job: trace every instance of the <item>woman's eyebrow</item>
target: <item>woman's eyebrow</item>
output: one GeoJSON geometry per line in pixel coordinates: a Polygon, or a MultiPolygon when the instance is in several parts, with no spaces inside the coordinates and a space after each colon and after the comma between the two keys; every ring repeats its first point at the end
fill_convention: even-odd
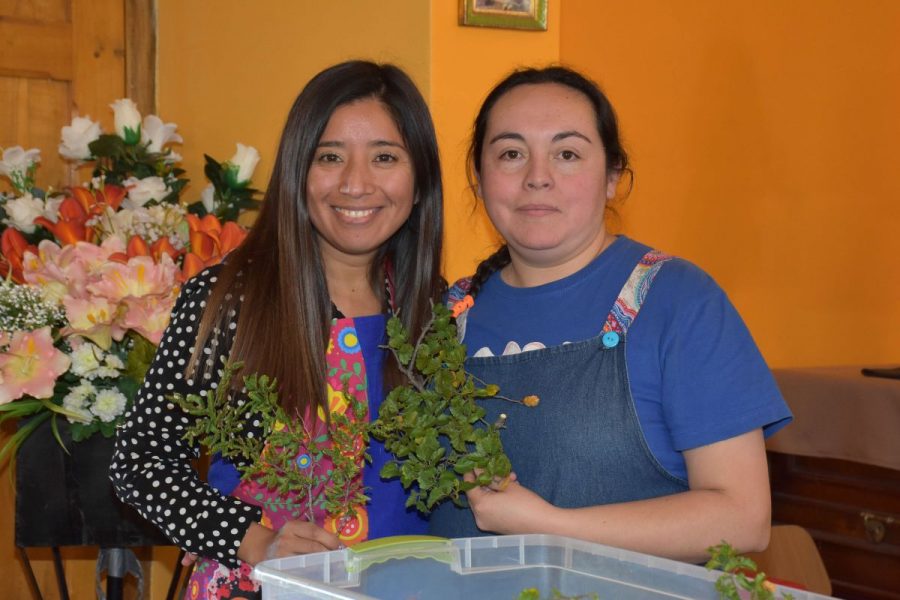
{"type": "Polygon", "coordinates": [[[390,140],[374,140],[367,145],[374,147],[383,147],[385,146],[390,147],[394,147],[406,150],[405,144],[401,142],[390,140]]]}
{"type": "MultiPolygon", "coordinates": [[[[588,143],[592,143],[588,137],[575,130],[568,130],[555,134],[552,139],[552,142],[558,142],[570,137],[576,137],[582,139],[588,143]]],[[[520,134],[512,132],[503,132],[493,137],[489,140],[488,145],[495,143],[502,140],[509,140],[524,141],[524,137],[520,134]]]]}
{"type": "Polygon", "coordinates": [[[556,142],[560,141],[569,137],[576,137],[581,139],[591,144],[591,140],[586,136],[575,130],[561,132],[553,136],[552,141],[556,142]]]}
{"type": "Polygon", "coordinates": [[[510,140],[524,141],[524,137],[520,134],[512,132],[504,132],[495,136],[489,140],[488,145],[489,145],[501,140],[512,139],[510,140]]]}
{"type": "MultiPolygon", "coordinates": [[[[383,147],[387,146],[392,147],[396,147],[402,149],[406,148],[403,143],[391,140],[382,140],[382,139],[370,141],[367,145],[371,147],[383,147]]],[[[346,146],[344,142],[337,140],[321,140],[316,146],[320,148],[342,148],[346,146]]]]}

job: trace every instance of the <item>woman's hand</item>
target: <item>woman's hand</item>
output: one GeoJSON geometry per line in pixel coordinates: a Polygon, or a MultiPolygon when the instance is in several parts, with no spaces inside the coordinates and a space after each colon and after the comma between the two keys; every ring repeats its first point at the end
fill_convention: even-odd
{"type": "Polygon", "coordinates": [[[256,523],[252,524],[245,536],[238,551],[238,558],[252,565],[267,559],[334,550],[340,548],[340,542],[338,536],[325,530],[311,522],[303,520],[296,520],[285,523],[277,532],[256,523]]]}
{"type": "MultiPolygon", "coordinates": [[[[513,472],[506,478],[494,482],[490,485],[477,487],[467,492],[467,497],[477,525],[480,530],[503,534],[539,532],[546,516],[558,509],[533,492],[516,481],[516,477],[513,472]]],[[[464,475],[465,481],[474,481],[478,472],[464,475]]]]}

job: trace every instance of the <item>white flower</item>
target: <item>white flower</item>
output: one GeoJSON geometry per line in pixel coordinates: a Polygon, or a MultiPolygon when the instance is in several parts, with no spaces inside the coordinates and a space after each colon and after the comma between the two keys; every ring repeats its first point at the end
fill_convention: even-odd
{"type": "Polygon", "coordinates": [[[62,127],[61,134],[62,138],[58,150],[60,155],[69,160],[88,160],[92,155],[88,144],[98,139],[101,133],[101,125],[87,117],[74,117],[70,125],[62,127]]]}
{"type": "Polygon", "coordinates": [[[117,100],[110,105],[113,109],[116,134],[124,140],[128,144],[132,145],[137,143],[141,138],[141,116],[136,105],[131,99],[126,98],[117,100]]]}
{"type": "Polygon", "coordinates": [[[104,360],[106,366],[113,369],[121,370],[125,368],[123,361],[116,355],[111,353],[106,356],[105,362],[104,360]]]}
{"type": "Polygon", "coordinates": [[[214,212],[215,206],[215,190],[214,185],[210,184],[205,187],[201,193],[200,198],[203,205],[207,212],[210,213],[214,212]]]}
{"type": "Polygon", "coordinates": [[[149,201],[154,200],[160,201],[172,192],[172,191],[161,177],[156,176],[152,176],[143,179],[129,178],[123,182],[124,186],[129,189],[127,198],[123,202],[123,207],[133,209],[141,207],[149,201]]]}
{"type": "Polygon", "coordinates": [[[90,411],[84,408],[72,405],[67,401],[68,397],[63,398],[63,407],[73,413],[75,413],[80,416],[66,415],[67,420],[71,423],[89,424],[93,420],[93,416],[90,411]]]}
{"type": "Polygon", "coordinates": [[[81,383],[71,388],[68,394],[63,398],[64,406],[70,409],[80,409],[84,408],[88,399],[96,393],[96,388],[88,380],[81,380],[81,383]]]}
{"type": "Polygon", "coordinates": [[[119,377],[119,372],[117,369],[111,368],[107,366],[101,366],[95,371],[96,377],[109,379],[113,379],[119,377]]]}
{"type": "Polygon", "coordinates": [[[44,207],[43,216],[55,224],[58,221],[59,213],[59,207],[66,197],[63,195],[57,195],[55,196],[51,196],[44,201],[44,207]]]}
{"type": "Polygon", "coordinates": [[[71,388],[69,392],[63,399],[63,407],[71,412],[79,414],[80,418],[73,417],[67,415],[67,419],[71,422],[76,423],[88,423],[92,421],[93,417],[89,410],[87,410],[86,406],[90,397],[95,394],[96,390],[90,382],[83,380],[79,384],[71,388]]]}
{"type": "Polygon", "coordinates": [[[0,176],[4,176],[9,177],[18,188],[19,184],[16,180],[23,181],[27,176],[29,171],[36,163],[40,162],[40,150],[36,148],[25,150],[20,146],[16,146],[4,149],[1,161],[0,159],[0,176]]]}
{"type": "Polygon", "coordinates": [[[179,143],[183,142],[182,137],[176,133],[177,125],[173,123],[165,124],[157,115],[147,115],[144,119],[141,134],[141,142],[149,145],[147,149],[149,152],[158,153],[162,152],[164,146],[170,143],[179,143]]]}
{"type": "Polygon", "coordinates": [[[111,422],[124,412],[126,404],[126,398],[122,393],[117,390],[111,389],[105,389],[98,392],[90,411],[104,422],[111,422]]]}
{"type": "Polygon", "coordinates": [[[88,380],[82,379],[79,384],[71,388],[70,392],[80,396],[84,398],[87,398],[94,395],[97,391],[94,385],[88,380]]]}
{"type": "Polygon", "coordinates": [[[73,349],[70,355],[72,363],[71,368],[72,373],[76,375],[91,378],[96,376],[95,372],[100,366],[100,362],[103,357],[103,353],[101,349],[89,342],[86,342],[73,349]]]}
{"type": "Polygon", "coordinates": [[[45,206],[43,201],[39,198],[35,198],[29,193],[22,195],[24,196],[7,201],[4,207],[8,218],[3,220],[5,223],[21,231],[29,234],[35,231],[34,219],[44,214],[45,206]]]}
{"type": "Polygon", "coordinates": [[[237,150],[235,154],[227,163],[233,167],[236,167],[237,172],[234,176],[235,183],[239,186],[245,185],[251,178],[256,166],[260,159],[258,151],[253,146],[245,146],[242,144],[236,143],[237,150]]]}
{"type": "Polygon", "coordinates": [[[179,154],[169,149],[169,152],[165,154],[164,159],[163,157],[163,162],[170,164],[177,163],[182,161],[182,156],[179,154]]]}

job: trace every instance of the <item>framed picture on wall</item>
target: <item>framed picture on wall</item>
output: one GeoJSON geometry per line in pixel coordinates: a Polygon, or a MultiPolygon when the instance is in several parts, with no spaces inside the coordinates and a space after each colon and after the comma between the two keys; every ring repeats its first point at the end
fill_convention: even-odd
{"type": "Polygon", "coordinates": [[[534,30],[547,30],[547,4],[549,0],[459,0],[459,25],[487,27],[534,30]]]}

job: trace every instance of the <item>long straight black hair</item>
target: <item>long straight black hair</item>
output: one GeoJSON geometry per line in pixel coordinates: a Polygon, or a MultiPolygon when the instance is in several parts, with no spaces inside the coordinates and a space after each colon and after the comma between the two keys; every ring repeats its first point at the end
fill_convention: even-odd
{"type": "MultiPolygon", "coordinates": [[[[327,68],[312,79],[295,100],[286,121],[273,170],[259,217],[243,244],[228,257],[207,302],[188,371],[191,375],[219,365],[205,365],[202,353],[205,345],[216,342],[217,332],[226,332],[235,312],[239,313],[230,359],[243,361],[245,373],[264,373],[278,379],[281,405],[292,414],[315,414],[315,405],[326,408],[325,385],[325,356],[332,313],[325,274],[316,233],[310,220],[306,194],[308,173],[319,140],[336,108],[372,97],[384,105],[400,131],[412,160],[415,202],[409,219],[379,250],[370,270],[370,283],[386,310],[388,301],[384,291],[385,265],[392,266],[396,312],[415,340],[430,317],[431,302],[438,302],[446,286],[440,275],[443,209],[441,175],[435,132],[427,105],[411,79],[396,66],[365,61],[350,61],[327,68]]],[[[387,360],[387,381],[395,381],[399,371],[387,360]]]]}

